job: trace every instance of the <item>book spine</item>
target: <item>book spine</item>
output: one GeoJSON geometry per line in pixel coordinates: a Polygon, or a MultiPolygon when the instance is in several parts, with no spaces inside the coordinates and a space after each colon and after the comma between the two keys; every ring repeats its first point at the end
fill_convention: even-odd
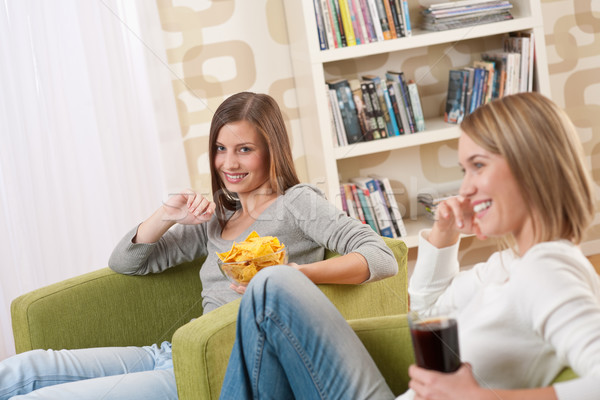
{"type": "Polygon", "coordinates": [[[386,84],[388,92],[396,120],[399,131],[401,135],[406,133],[400,112],[400,108],[401,104],[400,104],[396,94],[396,90],[393,82],[387,80],[386,84]]]}
{"type": "Polygon", "coordinates": [[[385,9],[383,2],[387,0],[374,0],[376,5],[383,36],[384,40],[388,40],[392,38],[390,28],[385,9]]]}
{"type": "Polygon", "coordinates": [[[326,34],[327,34],[328,48],[332,49],[333,48],[337,48],[337,40],[334,33],[333,28],[333,23],[330,12],[329,4],[329,0],[321,0],[321,7],[326,34]]]}
{"type": "Polygon", "coordinates": [[[384,196],[378,185],[376,180],[371,179],[367,184],[368,188],[371,193],[371,199],[377,203],[376,210],[376,215],[381,231],[381,235],[392,238],[395,237],[391,220],[387,207],[384,196]]]}
{"type": "Polygon", "coordinates": [[[399,72],[399,83],[402,96],[404,101],[411,133],[415,133],[416,129],[414,115],[409,95],[406,81],[403,72],[399,72]]]}
{"type": "Polygon", "coordinates": [[[368,119],[366,106],[363,100],[363,95],[360,83],[356,83],[354,87],[352,83],[351,85],[352,94],[355,105],[359,123],[361,128],[363,140],[366,141],[374,140],[372,132],[370,128],[368,119]]]}
{"type": "Polygon", "coordinates": [[[362,208],[362,205],[358,196],[356,184],[349,184],[350,189],[353,197],[354,202],[356,205],[357,210],[358,218],[363,224],[367,224],[367,223],[364,212],[362,208]]]}
{"type": "Polygon", "coordinates": [[[375,1],[377,0],[367,0],[367,5],[368,5],[371,18],[376,35],[377,39],[377,41],[383,41],[384,39],[382,28],[380,20],[378,13],[378,10],[375,1]]]}
{"type": "Polygon", "coordinates": [[[328,49],[327,39],[323,20],[323,16],[321,8],[320,1],[318,0],[313,0],[313,5],[314,9],[317,28],[319,41],[320,50],[324,50],[328,49]]]}
{"type": "Polygon", "coordinates": [[[346,198],[345,189],[344,184],[340,184],[340,197],[342,205],[342,209],[346,212],[346,215],[350,216],[350,215],[346,198]]]}
{"type": "Polygon", "coordinates": [[[408,83],[408,89],[411,101],[411,103],[415,119],[416,131],[421,132],[425,130],[425,124],[423,112],[421,105],[420,98],[417,85],[412,79],[408,83]]]}
{"type": "Polygon", "coordinates": [[[388,22],[390,33],[390,35],[392,39],[397,38],[394,19],[391,11],[390,6],[389,0],[382,0],[383,6],[385,10],[386,15],[388,22]]]}
{"type": "Polygon", "coordinates": [[[383,114],[379,100],[376,90],[374,82],[370,81],[367,86],[368,92],[370,97],[377,123],[379,135],[379,138],[384,138],[388,137],[387,129],[383,114]]]}
{"type": "Polygon", "coordinates": [[[363,18],[366,28],[369,40],[369,42],[375,42],[378,40],[373,23],[372,17],[368,7],[367,0],[359,0],[360,6],[362,12],[363,18]]]}
{"type": "Polygon", "coordinates": [[[353,9],[355,13],[355,17],[357,21],[357,24],[360,29],[361,37],[361,43],[365,44],[366,43],[370,43],[369,33],[367,28],[367,24],[361,7],[360,0],[351,0],[353,4],[353,9]]]}
{"type": "Polygon", "coordinates": [[[388,237],[393,238],[394,236],[387,209],[383,201],[382,194],[378,190],[375,183],[372,179],[365,183],[370,193],[370,197],[372,201],[373,207],[380,231],[380,235],[388,237]]]}
{"type": "Polygon", "coordinates": [[[355,0],[347,0],[348,7],[352,23],[353,31],[355,35],[355,39],[357,44],[365,44],[364,38],[362,32],[359,21],[354,4],[355,0]]]}
{"type": "Polygon", "coordinates": [[[403,11],[405,36],[407,36],[408,37],[412,35],[412,31],[411,26],[409,9],[408,4],[408,0],[402,0],[402,7],[403,11]]]}
{"type": "Polygon", "coordinates": [[[392,215],[396,222],[398,229],[398,237],[405,237],[408,235],[397,201],[396,201],[391,183],[387,177],[380,177],[379,179],[386,193],[390,203],[392,215]]]}
{"type": "Polygon", "coordinates": [[[336,90],[330,88],[329,91],[330,101],[333,113],[333,117],[336,128],[337,140],[339,146],[344,146],[348,144],[344,127],[341,114],[340,108],[338,102],[339,102],[336,90]]]}
{"type": "Polygon", "coordinates": [[[330,4],[332,5],[332,11],[334,11],[337,22],[336,26],[340,35],[341,46],[339,47],[346,47],[348,46],[342,20],[342,17],[338,0],[330,0],[330,4]]]}
{"type": "Polygon", "coordinates": [[[369,192],[366,190],[357,187],[357,193],[364,213],[365,219],[367,223],[375,232],[379,233],[379,229],[377,225],[376,221],[373,215],[373,211],[370,199],[369,192]]]}
{"type": "Polygon", "coordinates": [[[395,115],[394,110],[388,90],[387,85],[383,82],[381,82],[383,93],[384,98],[389,116],[390,117],[390,121],[389,125],[391,126],[390,135],[393,131],[394,136],[398,136],[401,134],[398,125],[395,115]]]}
{"type": "Polygon", "coordinates": [[[379,139],[381,138],[379,131],[376,117],[371,100],[367,84],[366,82],[361,82],[361,90],[363,101],[365,108],[366,125],[368,133],[368,140],[379,139]]]}
{"type": "Polygon", "coordinates": [[[400,35],[399,37],[405,37],[406,35],[404,24],[404,18],[403,14],[402,5],[401,6],[402,1],[400,0],[394,0],[394,5],[398,19],[398,20],[400,35]]]}
{"type": "Polygon", "coordinates": [[[328,101],[327,102],[329,111],[330,121],[331,138],[333,146],[335,147],[339,147],[340,145],[338,137],[337,128],[335,120],[334,112],[329,91],[330,91],[328,85],[325,85],[325,89],[328,101]]]}
{"type": "Polygon", "coordinates": [[[358,214],[356,205],[352,194],[351,189],[349,184],[343,184],[344,189],[344,193],[346,200],[349,216],[358,220],[360,220],[358,214]]]}
{"type": "Polygon", "coordinates": [[[401,38],[402,36],[402,29],[400,25],[400,21],[398,17],[398,15],[395,4],[395,0],[388,0],[389,4],[390,13],[392,17],[392,19],[394,23],[395,34],[396,38],[401,38]]]}
{"type": "Polygon", "coordinates": [[[462,71],[456,70],[449,70],[449,76],[447,96],[445,112],[444,117],[444,121],[448,123],[461,123],[465,111],[460,109],[464,106],[461,104],[462,94],[462,71]]]}
{"type": "Polygon", "coordinates": [[[354,32],[350,10],[348,4],[348,0],[338,0],[339,4],[342,21],[343,26],[346,37],[347,46],[352,46],[356,45],[356,38],[354,32]]]}

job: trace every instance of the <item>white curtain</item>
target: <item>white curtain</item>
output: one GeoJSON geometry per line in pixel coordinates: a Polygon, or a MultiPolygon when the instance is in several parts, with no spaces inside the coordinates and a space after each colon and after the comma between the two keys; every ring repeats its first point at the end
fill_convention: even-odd
{"type": "Polygon", "coordinates": [[[181,139],[170,82],[173,76],[166,66],[164,45],[155,2],[149,0],[0,0],[0,360],[15,353],[9,311],[11,299],[36,288],[106,266],[112,248],[127,231],[152,213],[168,193],[189,185],[181,139]]]}

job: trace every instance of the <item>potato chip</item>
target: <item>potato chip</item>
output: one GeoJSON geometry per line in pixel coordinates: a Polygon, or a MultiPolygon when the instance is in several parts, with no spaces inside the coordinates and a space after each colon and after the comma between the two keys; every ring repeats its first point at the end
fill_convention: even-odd
{"type": "Polygon", "coordinates": [[[230,250],[222,253],[217,253],[218,257],[224,263],[220,266],[224,273],[240,284],[247,284],[254,276],[261,269],[268,266],[277,265],[285,263],[285,254],[284,245],[280,243],[277,237],[269,236],[260,237],[255,231],[252,231],[243,242],[238,243],[234,242],[230,250]]]}

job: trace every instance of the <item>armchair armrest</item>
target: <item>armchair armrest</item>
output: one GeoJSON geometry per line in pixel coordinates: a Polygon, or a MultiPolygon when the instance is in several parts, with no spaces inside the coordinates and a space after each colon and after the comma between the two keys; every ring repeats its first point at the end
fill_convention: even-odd
{"type": "Polygon", "coordinates": [[[148,345],[170,339],[174,331],[192,318],[202,314],[201,297],[201,285],[198,274],[202,259],[167,270],[161,274],[141,276],[129,276],[116,273],[107,268],[95,271],[32,291],[15,299],[11,305],[12,322],[16,349],[18,353],[33,349],[69,349],[109,346],[148,345]]]}

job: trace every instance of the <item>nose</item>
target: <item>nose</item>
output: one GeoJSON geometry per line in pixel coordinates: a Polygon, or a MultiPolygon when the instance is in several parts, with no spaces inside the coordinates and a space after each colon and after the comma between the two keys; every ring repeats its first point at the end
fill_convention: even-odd
{"type": "Polygon", "coordinates": [[[464,197],[466,198],[473,195],[476,191],[476,188],[474,184],[473,180],[467,172],[464,177],[459,190],[459,194],[464,197]]]}
{"type": "Polygon", "coordinates": [[[234,151],[227,151],[226,155],[225,156],[225,168],[229,170],[237,168],[239,165],[239,161],[237,156],[234,151]]]}

